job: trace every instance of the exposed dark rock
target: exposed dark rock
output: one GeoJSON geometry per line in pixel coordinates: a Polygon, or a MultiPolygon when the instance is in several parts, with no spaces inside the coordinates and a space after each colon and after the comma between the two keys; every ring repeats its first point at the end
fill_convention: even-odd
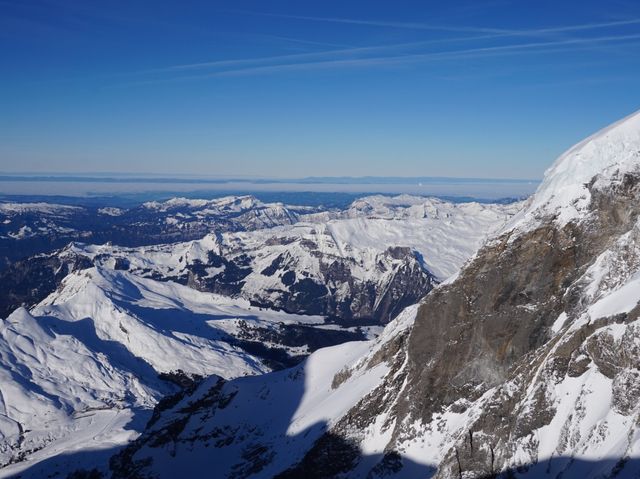
{"type": "MultiPolygon", "coordinates": [[[[638,197],[637,182],[628,180],[611,192],[591,191],[595,200],[591,217],[579,226],[571,223],[560,229],[548,224],[513,239],[506,235],[481,250],[474,261],[463,271],[457,281],[433,292],[425,300],[419,311],[409,345],[412,389],[436,391],[418,402],[404,405],[406,412],[428,420],[430,415],[480,386],[485,389],[505,381],[519,360],[549,340],[549,327],[562,311],[575,309],[576,305],[570,303],[572,296],[564,294],[581,275],[593,259],[609,244],[610,238],[618,236],[630,228],[637,218],[640,207],[629,199],[638,197]]],[[[606,358],[601,358],[602,365],[606,368],[606,358]]]]}
{"type": "Polygon", "coordinates": [[[358,445],[338,435],[330,433],[325,433],[317,441],[299,464],[277,475],[274,479],[327,479],[332,478],[349,471],[355,466],[360,456],[360,451],[358,445]]]}
{"type": "Polygon", "coordinates": [[[629,412],[638,391],[637,375],[627,372],[616,376],[625,362],[618,352],[612,337],[606,332],[593,332],[600,326],[625,319],[611,318],[588,324],[558,344],[551,334],[550,326],[563,310],[575,315],[580,312],[581,284],[577,281],[595,258],[616,238],[631,228],[638,217],[638,178],[626,174],[623,181],[607,190],[592,190],[593,201],[590,215],[579,223],[572,223],[557,229],[550,221],[538,228],[514,238],[506,235],[483,248],[455,282],[432,292],[420,308],[409,342],[408,392],[398,402],[397,417],[414,417],[428,424],[434,415],[462,398],[472,401],[490,388],[516,379],[521,384],[529,384],[542,361],[546,364],[543,374],[547,382],[538,382],[527,415],[513,410],[524,391],[511,387],[518,392],[501,395],[497,393],[474,424],[474,429],[482,432],[473,443],[462,441],[448,453],[439,473],[441,477],[454,477],[460,468],[468,477],[488,477],[500,470],[510,453],[509,444],[513,439],[529,437],[530,432],[549,423],[555,412],[548,399],[546,385],[566,374],[580,376],[592,361],[603,375],[614,379],[616,404],[620,411],[629,412]]]}
{"type": "Polygon", "coordinates": [[[86,470],[84,469],[79,469],[67,475],[67,479],[103,479],[104,475],[97,469],[86,470]]]}
{"type": "Polygon", "coordinates": [[[0,309],[0,318],[4,318],[20,306],[29,307],[39,302],[56,290],[62,281],[69,273],[93,267],[92,261],[88,258],[78,255],[66,255],[64,259],[56,254],[36,256],[25,260],[17,261],[6,269],[0,272],[0,309]]]}
{"type": "Polygon", "coordinates": [[[287,271],[287,272],[283,274],[281,278],[281,282],[286,286],[290,286],[294,284],[296,280],[296,275],[294,271],[287,271]]]}
{"type": "Polygon", "coordinates": [[[272,276],[280,269],[284,259],[283,255],[280,255],[274,259],[269,266],[262,271],[261,274],[265,276],[272,276]]]}

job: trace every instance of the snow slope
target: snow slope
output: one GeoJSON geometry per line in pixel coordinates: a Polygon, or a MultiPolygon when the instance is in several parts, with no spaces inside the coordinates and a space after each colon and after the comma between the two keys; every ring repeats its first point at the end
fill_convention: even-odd
{"type": "Polygon", "coordinates": [[[96,338],[91,342],[82,337],[92,335],[87,321],[66,325],[52,318],[35,318],[22,308],[0,324],[0,358],[2,365],[0,369],[0,459],[3,464],[19,459],[22,451],[37,450],[58,438],[75,434],[87,425],[87,418],[109,411],[109,416],[120,415],[124,408],[151,408],[159,394],[170,392],[172,388],[145,372],[145,366],[134,361],[123,364],[115,360],[114,356],[124,358],[125,354],[105,341],[96,338]]]}
{"type": "Polygon", "coordinates": [[[395,197],[373,196],[358,200],[343,214],[347,218],[330,221],[327,226],[339,248],[344,251],[349,245],[360,250],[367,249],[379,250],[389,245],[411,248],[419,253],[427,269],[441,281],[453,275],[472,255],[487,237],[491,235],[522,207],[521,202],[507,205],[470,203],[452,203],[432,198],[424,198],[402,195],[395,197]]]}
{"type": "Polygon", "coordinates": [[[632,172],[637,173],[640,168],[640,110],[599,131],[571,148],[557,159],[545,173],[543,181],[528,202],[527,207],[506,226],[505,230],[523,230],[530,229],[546,218],[554,217],[557,224],[561,226],[571,221],[584,216],[591,201],[590,183],[596,179],[596,185],[606,185],[621,181],[625,174],[632,172]]]}
{"type": "Polygon", "coordinates": [[[346,344],[320,350],[314,353],[302,364],[292,369],[223,383],[214,378],[202,384],[194,393],[164,412],[160,419],[126,453],[127,459],[132,458],[133,462],[128,464],[133,469],[136,463],[149,464],[143,472],[157,478],[168,478],[183,474],[196,478],[215,463],[217,477],[272,477],[303,457],[305,453],[322,434],[334,425],[370,391],[379,385],[389,370],[388,363],[377,358],[387,345],[409,328],[415,315],[416,307],[410,307],[386,327],[380,337],[373,341],[346,344]],[[175,432],[160,445],[155,439],[170,429],[175,432]],[[181,451],[176,455],[171,451],[181,451]]]}
{"type": "Polygon", "coordinates": [[[308,324],[321,323],[323,318],[308,316],[301,317],[252,307],[247,303],[200,292],[174,283],[161,283],[124,272],[98,268],[93,268],[68,275],[59,289],[29,312],[21,308],[0,323],[0,462],[6,464],[28,456],[28,461],[0,471],[0,477],[32,465],[34,461],[47,459],[63,450],[68,451],[83,446],[77,435],[91,431],[95,448],[121,444],[136,434],[127,424],[136,416],[147,417],[159,398],[176,390],[174,385],[159,377],[159,373],[169,373],[181,370],[188,374],[209,375],[230,378],[267,372],[271,369],[259,358],[234,345],[239,323],[244,321],[267,328],[283,323],[308,324]],[[102,431],[96,438],[95,427],[102,431]]]}
{"type": "Polygon", "coordinates": [[[168,372],[180,369],[191,374],[219,374],[224,377],[231,377],[262,372],[266,369],[242,351],[231,347],[224,341],[225,335],[215,321],[250,316],[251,311],[183,286],[171,283],[162,283],[142,278],[123,272],[99,268],[93,268],[69,275],[63,282],[61,289],[47,298],[32,310],[33,315],[75,322],[90,318],[99,337],[124,344],[133,355],[143,360],[158,372],[168,372]]]}

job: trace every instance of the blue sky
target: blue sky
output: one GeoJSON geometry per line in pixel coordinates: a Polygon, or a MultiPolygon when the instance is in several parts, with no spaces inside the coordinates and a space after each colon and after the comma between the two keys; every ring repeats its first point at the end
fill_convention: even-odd
{"type": "Polygon", "coordinates": [[[364,175],[540,178],[553,159],[574,143],[603,126],[640,108],[640,3],[631,0],[593,1],[469,1],[465,2],[391,1],[197,1],[193,2],[125,1],[0,1],[0,172],[102,172],[281,177],[364,175]]]}

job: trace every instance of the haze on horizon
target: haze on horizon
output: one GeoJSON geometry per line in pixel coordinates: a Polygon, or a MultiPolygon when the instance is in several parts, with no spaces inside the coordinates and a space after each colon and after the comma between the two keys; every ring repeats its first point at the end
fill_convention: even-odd
{"type": "Polygon", "coordinates": [[[0,2],[0,56],[4,68],[0,80],[0,171],[4,173],[101,173],[272,177],[351,176],[465,177],[539,179],[555,157],[586,135],[640,108],[637,80],[640,66],[640,3],[624,1],[536,2],[529,5],[513,1],[401,2],[304,3],[289,1],[190,2],[188,8],[177,3],[140,1],[106,5],[93,1],[6,1],[0,2]]]}

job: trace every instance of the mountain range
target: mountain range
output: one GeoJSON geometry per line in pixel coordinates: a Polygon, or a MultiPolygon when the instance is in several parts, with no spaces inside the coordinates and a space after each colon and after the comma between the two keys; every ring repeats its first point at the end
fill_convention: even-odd
{"type": "Polygon", "coordinates": [[[74,241],[64,247],[11,263],[4,271],[3,284],[17,277],[2,296],[6,309],[15,309],[0,323],[0,461],[0,477],[67,477],[161,478],[209,476],[231,478],[486,478],[491,477],[640,478],[640,112],[603,129],[567,151],[548,170],[536,193],[522,204],[456,204],[416,197],[365,197],[342,211],[258,206],[248,197],[196,201],[180,199],[141,205],[172,227],[201,216],[197,212],[220,209],[216,229],[199,238],[152,245],[91,244],[74,241]]]}
{"type": "Polygon", "coordinates": [[[167,477],[180,471],[194,472],[209,464],[218,464],[221,477],[563,477],[639,477],[640,471],[640,361],[638,203],[640,196],[640,112],[593,135],[568,151],[548,170],[538,192],[458,272],[392,321],[376,340],[356,346],[342,345],[316,352],[294,369],[234,381],[209,380],[165,410],[136,441],[112,459],[113,477],[167,477]]]}

